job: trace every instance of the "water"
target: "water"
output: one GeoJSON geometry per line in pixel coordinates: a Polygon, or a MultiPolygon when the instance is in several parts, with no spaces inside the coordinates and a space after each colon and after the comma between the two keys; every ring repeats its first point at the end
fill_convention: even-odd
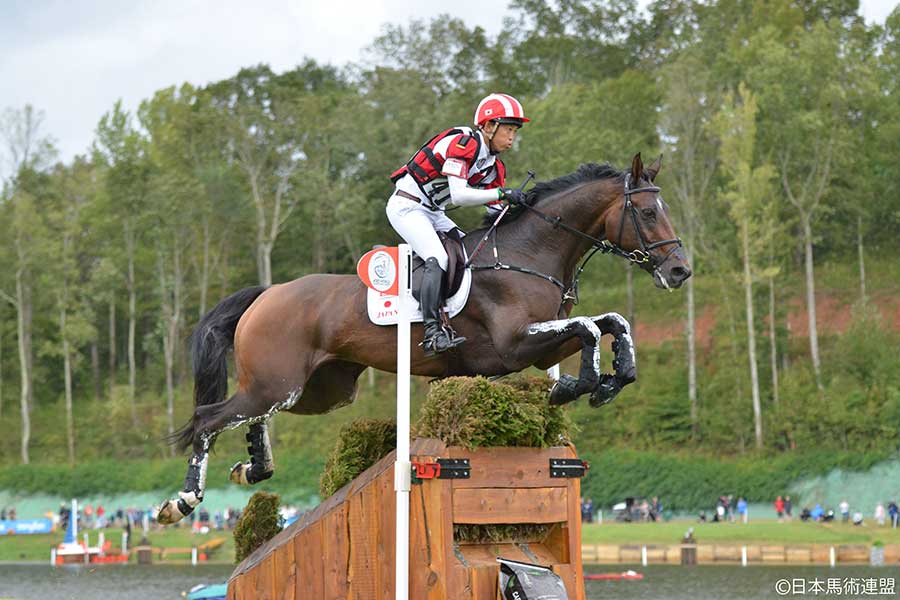
{"type": "Polygon", "coordinates": [[[709,565],[686,567],[675,565],[628,566],[618,565],[591,565],[585,572],[602,573],[614,573],[632,569],[645,575],[643,580],[586,581],[587,597],[592,600],[754,600],[816,598],[820,596],[844,600],[878,597],[887,599],[900,597],[897,593],[900,582],[900,567],[847,566],[831,568],[824,566],[752,566],[748,567],[709,565]],[[874,580],[875,594],[853,593],[852,589],[856,582],[864,586],[867,579],[874,580]],[[830,580],[835,580],[843,586],[840,594],[826,594],[830,580]],[[812,594],[813,580],[821,581],[822,592],[812,594]],[[886,585],[893,578],[893,594],[878,594],[883,591],[890,591],[886,585]],[[843,588],[849,578],[855,578],[847,592],[843,588]]]}
{"type": "MultiPolygon", "coordinates": [[[[705,566],[687,567],[662,565],[645,567],[620,565],[592,566],[586,572],[603,573],[620,572],[630,568],[644,574],[645,578],[639,581],[590,581],[586,583],[587,599],[596,600],[754,600],[815,598],[827,594],[795,593],[778,594],[776,586],[780,580],[801,581],[808,587],[817,579],[826,590],[830,579],[838,580],[843,584],[849,577],[858,580],[875,579],[875,594],[831,593],[826,596],[842,600],[877,597],[884,598],[899,598],[897,585],[900,581],[900,567],[875,568],[862,566],[827,567],[757,566],[744,568],[737,566],[705,566]],[[879,582],[894,579],[893,594],[876,593],[886,591],[879,582]]],[[[117,599],[140,600],[175,600],[181,597],[181,593],[200,583],[220,583],[228,579],[233,567],[229,565],[177,566],[101,565],[87,568],[80,566],[54,568],[47,565],[0,565],[0,598],[19,600],[101,600],[117,599]]]]}
{"type": "Polygon", "coordinates": [[[143,600],[175,600],[181,598],[181,594],[198,584],[222,583],[228,579],[234,567],[230,565],[175,566],[171,565],[99,565],[86,567],[79,565],[53,567],[49,565],[0,565],[0,599],[25,600],[102,600],[112,599],[143,600]]]}

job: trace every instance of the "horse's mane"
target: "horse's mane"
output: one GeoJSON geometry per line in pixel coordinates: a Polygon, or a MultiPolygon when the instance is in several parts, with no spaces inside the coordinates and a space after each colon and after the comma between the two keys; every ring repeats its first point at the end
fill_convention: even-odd
{"type": "MultiPolygon", "coordinates": [[[[576,172],[548,181],[538,182],[533,188],[526,193],[525,203],[533,207],[544,199],[557,193],[587,182],[616,178],[624,179],[624,173],[607,163],[600,164],[592,163],[587,163],[579,166],[576,172]]],[[[513,221],[527,210],[521,206],[514,206],[509,210],[499,226],[513,221]]],[[[488,214],[484,218],[482,227],[490,227],[497,216],[488,214]]]]}

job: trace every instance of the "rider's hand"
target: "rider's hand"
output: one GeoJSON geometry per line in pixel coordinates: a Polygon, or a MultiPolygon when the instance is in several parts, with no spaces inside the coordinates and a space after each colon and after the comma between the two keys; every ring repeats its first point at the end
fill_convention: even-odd
{"type": "Polygon", "coordinates": [[[511,205],[517,205],[523,203],[525,195],[524,192],[516,188],[502,188],[503,199],[507,200],[511,205]]]}

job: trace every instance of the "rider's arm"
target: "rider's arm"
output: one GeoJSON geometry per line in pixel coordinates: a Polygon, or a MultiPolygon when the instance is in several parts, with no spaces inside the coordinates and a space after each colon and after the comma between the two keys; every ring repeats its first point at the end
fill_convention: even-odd
{"type": "Polygon", "coordinates": [[[483,205],[493,201],[497,201],[500,197],[498,189],[478,189],[469,187],[466,179],[457,176],[449,175],[447,176],[450,192],[450,203],[456,206],[472,206],[483,205]]]}

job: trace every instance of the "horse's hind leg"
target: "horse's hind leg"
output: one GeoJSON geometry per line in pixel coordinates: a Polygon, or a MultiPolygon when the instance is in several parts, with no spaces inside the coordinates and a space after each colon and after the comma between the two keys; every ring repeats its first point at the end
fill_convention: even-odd
{"type": "Polygon", "coordinates": [[[210,440],[206,437],[201,443],[199,448],[195,440],[193,452],[188,462],[188,468],[183,487],[176,498],[163,501],[158,512],[157,521],[161,524],[167,525],[175,523],[193,512],[194,508],[202,502],[206,484],[206,478],[210,440]]]}
{"type": "Polygon", "coordinates": [[[283,401],[272,403],[261,402],[249,393],[240,390],[226,401],[218,403],[196,407],[193,420],[194,426],[193,451],[188,463],[188,469],[183,488],[175,498],[162,502],[157,519],[162,524],[175,523],[191,513],[198,504],[202,501],[206,483],[206,473],[209,451],[217,436],[224,430],[238,427],[243,424],[256,424],[263,423],[270,417],[280,410],[290,408],[300,396],[300,389],[288,394],[283,401]]]}
{"type": "Polygon", "coordinates": [[[240,485],[251,485],[270,478],[274,472],[274,462],[268,432],[267,422],[259,422],[250,425],[246,438],[249,443],[248,450],[250,457],[250,462],[237,462],[232,468],[230,475],[231,481],[240,485]]]}

